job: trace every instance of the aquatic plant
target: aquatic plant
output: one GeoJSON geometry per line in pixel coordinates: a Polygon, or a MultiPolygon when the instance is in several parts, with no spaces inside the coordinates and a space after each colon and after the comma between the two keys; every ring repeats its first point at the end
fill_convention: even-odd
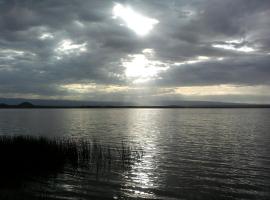
{"type": "Polygon", "coordinates": [[[89,168],[96,169],[96,173],[104,169],[110,169],[110,165],[120,165],[123,167],[127,167],[134,161],[138,159],[142,156],[142,151],[134,149],[124,142],[119,146],[113,147],[109,145],[104,145],[96,140],[88,140],[65,138],[50,138],[30,136],[0,136],[0,157],[1,161],[0,168],[0,188],[13,186],[17,184],[20,184],[27,179],[32,179],[37,176],[53,176],[62,171],[66,167],[72,168],[75,171],[81,168],[89,168]]]}

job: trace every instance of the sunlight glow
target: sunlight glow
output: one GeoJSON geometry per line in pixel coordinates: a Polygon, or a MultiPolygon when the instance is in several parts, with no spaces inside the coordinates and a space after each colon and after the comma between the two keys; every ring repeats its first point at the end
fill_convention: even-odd
{"type": "Polygon", "coordinates": [[[146,67],[148,63],[148,61],[146,57],[142,54],[137,54],[139,55],[134,55],[133,58],[132,62],[128,63],[126,63],[127,68],[126,71],[126,75],[129,77],[136,77],[140,76],[145,78],[150,76],[154,76],[156,74],[155,70],[151,67],[146,67]]]}
{"type": "Polygon", "coordinates": [[[126,26],[132,30],[137,34],[141,36],[147,35],[154,27],[154,25],[158,24],[159,22],[157,19],[149,18],[142,15],[134,11],[129,7],[124,7],[124,6],[120,4],[116,4],[113,9],[113,15],[115,19],[120,18],[125,22],[126,26]]]}
{"type": "Polygon", "coordinates": [[[129,55],[129,59],[123,59],[122,62],[123,65],[126,69],[125,73],[127,78],[132,79],[134,84],[135,83],[142,83],[157,78],[159,72],[164,71],[168,69],[168,65],[167,67],[166,64],[159,61],[154,61],[149,58],[153,55],[153,50],[151,49],[144,49],[141,54],[129,55]]]}

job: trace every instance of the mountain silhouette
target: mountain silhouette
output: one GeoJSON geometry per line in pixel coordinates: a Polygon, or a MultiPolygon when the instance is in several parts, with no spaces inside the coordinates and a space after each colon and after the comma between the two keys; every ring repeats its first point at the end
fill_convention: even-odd
{"type": "Polygon", "coordinates": [[[20,104],[19,103],[18,107],[25,108],[31,108],[35,106],[31,103],[29,102],[24,102],[20,104]]]}

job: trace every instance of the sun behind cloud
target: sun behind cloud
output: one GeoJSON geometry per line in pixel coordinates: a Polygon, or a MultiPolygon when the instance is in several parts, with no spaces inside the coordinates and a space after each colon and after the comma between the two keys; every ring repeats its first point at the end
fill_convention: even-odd
{"type": "Polygon", "coordinates": [[[147,35],[153,29],[155,25],[159,23],[159,22],[157,19],[151,18],[144,16],[130,8],[131,7],[126,7],[122,5],[117,3],[113,8],[113,15],[115,19],[119,19],[118,18],[122,19],[125,23],[126,26],[132,30],[138,35],[143,36],[147,35]]]}

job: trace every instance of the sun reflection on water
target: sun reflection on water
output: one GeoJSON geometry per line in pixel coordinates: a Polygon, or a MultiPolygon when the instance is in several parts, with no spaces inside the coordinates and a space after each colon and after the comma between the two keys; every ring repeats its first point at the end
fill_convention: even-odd
{"type": "MultiPolygon", "coordinates": [[[[137,142],[142,144],[142,148],[144,152],[144,154],[140,161],[133,164],[130,170],[125,173],[124,178],[124,184],[122,188],[123,194],[131,196],[137,198],[157,198],[153,191],[156,188],[158,188],[158,177],[154,174],[158,166],[158,162],[157,139],[159,133],[149,133],[149,135],[142,130],[138,129],[138,126],[146,128],[148,130],[152,130],[149,128],[154,126],[158,123],[152,118],[150,119],[151,115],[137,116],[137,114],[133,112],[132,116],[130,116],[131,123],[130,124],[130,137],[136,138],[137,142]]],[[[157,131],[157,129],[154,130],[157,131]]]]}

